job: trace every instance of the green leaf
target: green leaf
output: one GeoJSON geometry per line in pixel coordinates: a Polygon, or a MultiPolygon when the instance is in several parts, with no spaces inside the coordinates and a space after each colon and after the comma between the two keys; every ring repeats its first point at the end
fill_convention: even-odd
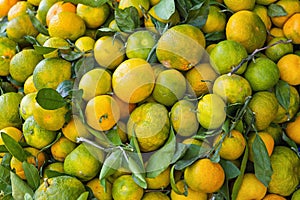
{"type": "Polygon", "coordinates": [[[127,158],[128,166],[131,172],[133,173],[132,176],[135,182],[141,187],[145,189],[147,188],[147,184],[145,178],[145,173],[144,164],[141,162],[139,157],[137,153],[133,152],[126,152],[127,158]]]}
{"type": "Polygon", "coordinates": [[[286,16],[287,14],[287,13],[283,7],[277,4],[270,4],[268,7],[268,16],[273,17],[286,16]]]}
{"type": "Polygon", "coordinates": [[[10,179],[10,171],[9,169],[4,167],[5,166],[0,165],[0,185],[1,191],[2,191],[6,194],[11,193],[12,191],[10,179]]]}
{"type": "Polygon", "coordinates": [[[11,137],[5,133],[1,132],[1,137],[6,147],[12,156],[13,156],[17,159],[22,162],[26,160],[27,160],[27,156],[26,152],[25,152],[20,144],[11,137]]]}
{"type": "Polygon", "coordinates": [[[38,91],[36,98],[37,103],[43,108],[47,110],[54,110],[62,107],[66,105],[67,102],[66,101],[57,91],[51,88],[43,88],[38,91]]]}
{"type": "Polygon", "coordinates": [[[247,145],[246,146],[244,154],[241,165],[240,169],[240,173],[236,180],[235,181],[232,189],[231,198],[232,200],[236,200],[238,192],[239,192],[243,179],[244,175],[247,165],[249,149],[247,145]]]}
{"type": "Polygon", "coordinates": [[[99,38],[103,36],[113,36],[116,32],[115,30],[105,27],[97,29],[96,33],[95,33],[97,38],[99,38]]]}
{"type": "Polygon", "coordinates": [[[118,133],[117,134],[117,129],[113,129],[109,131],[106,135],[107,137],[112,143],[113,144],[116,146],[122,145],[122,142],[118,133]]]}
{"type": "Polygon", "coordinates": [[[15,200],[12,196],[11,192],[10,194],[7,194],[2,197],[1,200],[15,200]]]}
{"type": "Polygon", "coordinates": [[[90,57],[83,57],[81,58],[77,61],[76,62],[74,68],[74,73],[72,77],[74,78],[78,78],[80,81],[80,79],[83,75],[89,71],[94,68],[95,64],[93,63],[95,62],[93,56],[88,56],[90,57]]]}
{"type": "Polygon", "coordinates": [[[116,149],[107,155],[103,164],[102,169],[101,169],[99,178],[102,185],[105,187],[105,179],[111,175],[118,169],[120,168],[122,164],[123,156],[121,149],[116,149]]]}
{"type": "Polygon", "coordinates": [[[209,33],[205,35],[205,39],[208,41],[217,41],[222,40],[226,38],[225,33],[226,32],[222,31],[220,32],[215,32],[209,33]]]}
{"type": "Polygon", "coordinates": [[[159,3],[154,6],[154,9],[157,16],[162,19],[167,20],[174,14],[175,10],[175,4],[174,0],[161,0],[159,3]]]}
{"type": "Polygon", "coordinates": [[[288,83],[284,81],[280,80],[279,80],[277,84],[275,86],[275,94],[278,101],[281,106],[287,111],[288,111],[290,104],[290,87],[288,83]]]}
{"type": "Polygon", "coordinates": [[[5,145],[0,145],[0,151],[1,153],[5,153],[8,152],[7,147],[6,149],[5,145]]]}
{"type": "Polygon", "coordinates": [[[171,129],[168,140],[166,141],[165,145],[158,150],[153,154],[151,156],[148,161],[148,163],[146,169],[147,173],[147,177],[153,178],[160,174],[162,172],[169,167],[175,154],[176,148],[176,137],[174,133],[173,128],[171,128],[171,129]]]}
{"type": "Polygon", "coordinates": [[[282,139],[296,152],[299,156],[299,151],[296,143],[292,140],[283,132],[282,139]]]}
{"type": "Polygon", "coordinates": [[[108,0],[91,0],[93,1],[89,0],[64,0],[64,2],[70,2],[74,4],[80,4],[78,3],[86,5],[93,7],[98,7],[110,1],[108,0]]]}
{"type": "Polygon", "coordinates": [[[61,82],[56,89],[57,92],[64,98],[68,96],[72,90],[74,86],[74,82],[71,80],[66,80],[62,82],[61,82]]]}
{"type": "Polygon", "coordinates": [[[229,180],[235,178],[240,175],[240,171],[237,166],[230,161],[229,160],[225,160],[221,159],[220,162],[221,165],[225,172],[225,176],[227,180],[229,180]]]}
{"type": "Polygon", "coordinates": [[[76,199],[79,200],[87,200],[89,196],[89,192],[87,191],[83,193],[76,199]]]}
{"type": "Polygon", "coordinates": [[[57,176],[67,175],[67,174],[52,170],[48,169],[47,170],[46,168],[45,173],[48,178],[59,177],[57,176]]]}
{"type": "Polygon", "coordinates": [[[140,20],[139,16],[138,11],[135,7],[131,6],[122,10],[117,8],[115,10],[115,19],[118,26],[121,31],[126,32],[131,32],[140,27],[140,20]]]}
{"type": "Polygon", "coordinates": [[[211,149],[206,148],[203,146],[200,147],[200,146],[192,144],[188,145],[187,144],[188,148],[187,151],[181,159],[175,163],[175,169],[177,170],[181,170],[192,164],[200,158],[206,157],[210,150],[211,149]]]}
{"type": "Polygon", "coordinates": [[[25,194],[27,193],[32,196],[33,196],[34,192],[33,191],[30,187],[30,186],[25,183],[21,178],[14,173],[12,172],[10,172],[11,181],[12,187],[12,195],[14,199],[23,199],[25,194]]]}
{"type": "Polygon", "coordinates": [[[33,200],[33,198],[30,194],[26,193],[24,196],[24,200],[33,200]]]}
{"type": "Polygon", "coordinates": [[[176,185],[176,182],[174,176],[175,166],[174,164],[171,168],[170,173],[170,184],[173,191],[178,194],[181,195],[184,193],[180,192],[176,185]]]}
{"type": "Polygon", "coordinates": [[[28,9],[27,10],[27,14],[28,12],[31,21],[33,25],[36,29],[37,31],[38,29],[38,32],[43,34],[49,36],[49,33],[46,27],[36,18],[35,14],[32,10],[28,9]]]}
{"type": "Polygon", "coordinates": [[[25,35],[27,36],[24,36],[25,40],[31,44],[34,45],[40,46],[39,42],[37,41],[35,37],[29,35],[25,35]]]}
{"type": "Polygon", "coordinates": [[[43,54],[47,54],[52,52],[56,50],[57,50],[57,48],[49,47],[40,46],[36,45],[33,45],[34,48],[37,53],[43,55],[43,54]]]}
{"type": "Polygon", "coordinates": [[[59,52],[62,58],[68,61],[73,61],[77,60],[83,56],[84,54],[84,52],[80,52],[70,51],[65,52],[65,49],[59,49],[59,52]]]}
{"type": "Polygon", "coordinates": [[[176,150],[173,157],[171,161],[171,164],[173,164],[179,160],[179,159],[183,157],[186,152],[188,148],[188,146],[182,143],[176,143],[176,150]]]}
{"type": "Polygon", "coordinates": [[[32,164],[30,164],[26,161],[25,160],[22,164],[27,181],[28,185],[34,190],[35,190],[39,187],[40,183],[40,178],[38,169],[32,164]]]}
{"type": "Polygon", "coordinates": [[[219,191],[215,196],[214,194],[215,200],[223,200],[225,198],[226,200],[230,200],[230,193],[229,186],[227,176],[222,186],[219,191]]]}
{"type": "Polygon", "coordinates": [[[255,174],[258,179],[267,187],[268,187],[273,171],[271,165],[270,158],[268,154],[268,152],[264,143],[258,134],[256,134],[256,136],[252,145],[253,152],[254,166],[255,174]]]}

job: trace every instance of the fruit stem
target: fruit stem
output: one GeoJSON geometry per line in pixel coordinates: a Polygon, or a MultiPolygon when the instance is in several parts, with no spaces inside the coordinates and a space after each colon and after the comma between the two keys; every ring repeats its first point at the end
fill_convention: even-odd
{"type": "Polygon", "coordinates": [[[288,40],[280,40],[274,43],[261,48],[256,49],[247,57],[241,60],[241,61],[236,67],[232,67],[234,68],[228,73],[228,76],[230,76],[239,70],[240,67],[245,63],[252,60],[255,56],[256,54],[269,48],[279,44],[287,44],[292,42],[292,40],[290,39],[288,40]]]}

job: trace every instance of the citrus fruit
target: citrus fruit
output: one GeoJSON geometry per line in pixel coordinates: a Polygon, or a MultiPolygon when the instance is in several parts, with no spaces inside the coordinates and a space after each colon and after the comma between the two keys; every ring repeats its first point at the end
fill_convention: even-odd
{"type": "Polygon", "coordinates": [[[263,46],[266,40],[267,32],[266,33],[266,28],[263,22],[257,14],[253,12],[247,10],[243,10],[235,13],[230,17],[227,23],[226,28],[226,36],[228,40],[234,40],[242,44],[246,49],[248,53],[252,53],[255,49],[260,48],[263,46]]]}
{"type": "Polygon", "coordinates": [[[219,95],[224,101],[232,104],[235,103],[244,103],[247,97],[251,96],[252,92],[251,86],[250,85],[248,81],[243,77],[239,75],[234,74],[230,75],[230,76],[226,74],[219,76],[215,81],[213,87],[213,93],[219,95]]]}
{"type": "Polygon", "coordinates": [[[295,143],[300,144],[300,138],[298,132],[300,125],[300,116],[296,116],[295,120],[288,123],[286,128],[285,131],[288,137],[292,139],[295,143]]]}
{"type": "Polygon", "coordinates": [[[80,137],[89,138],[93,138],[91,134],[90,134],[85,126],[78,116],[74,115],[73,115],[71,119],[66,125],[62,127],[62,132],[65,137],[71,141],[77,143],[77,138],[80,137]]]}
{"type": "Polygon", "coordinates": [[[55,160],[63,162],[68,154],[73,151],[76,147],[76,143],[73,142],[69,140],[65,137],[61,136],[53,145],[52,144],[50,150],[52,155],[55,160]]]}
{"type": "MultiPolygon", "coordinates": [[[[27,147],[23,149],[29,154],[27,157],[26,161],[30,164],[34,165],[37,169],[40,169],[45,162],[46,160],[46,155],[44,152],[40,152],[38,149],[31,147],[27,147]]],[[[16,174],[21,178],[25,180],[26,178],[24,170],[22,164],[23,163],[16,158],[17,157],[12,157],[10,164],[11,169],[14,169],[16,174]]]]}
{"type": "Polygon", "coordinates": [[[249,173],[245,173],[240,188],[237,195],[237,200],[250,199],[262,199],[265,195],[267,191],[267,190],[266,186],[263,185],[255,175],[256,174],[249,173]]]}
{"type": "Polygon", "coordinates": [[[220,127],[224,122],[226,117],[225,108],[225,104],[221,97],[215,94],[206,94],[203,98],[199,100],[197,108],[197,119],[201,126],[207,129],[215,129],[220,127]]]}
{"type": "Polygon", "coordinates": [[[261,200],[285,200],[287,199],[279,195],[275,194],[268,194],[261,200]]]}
{"type": "Polygon", "coordinates": [[[120,0],[118,8],[120,9],[124,9],[132,6],[136,8],[139,14],[140,19],[142,17],[143,17],[142,7],[145,10],[147,11],[149,9],[150,5],[150,4],[149,0],[120,0]],[[140,8],[141,6],[142,8],[140,8]]]}
{"type": "Polygon", "coordinates": [[[63,11],[58,14],[53,16],[50,21],[48,27],[48,29],[50,37],[60,37],[64,39],[69,39],[72,41],[74,41],[79,38],[79,37],[84,35],[86,28],[85,24],[82,18],[80,17],[76,14],[72,12],[63,11]]]}
{"type": "Polygon", "coordinates": [[[18,127],[20,127],[22,123],[22,120],[19,113],[19,105],[21,101],[22,97],[22,95],[18,93],[10,92],[8,93],[2,94],[0,97],[0,111],[1,109],[0,116],[0,129],[2,129],[9,126],[18,127]]]}
{"type": "Polygon", "coordinates": [[[203,158],[195,162],[191,165],[186,168],[184,172],[184,179],[189,187],[193,190],[196,191],[200,191],[206,193],[211,193],[215,192],[219,190],[223,184],[225,179],[225,174],[223,169],[219,163],[214,163],[207,158],[203,158]]]}
{"type": "Polygon", "coordinates": [[[83,75],[79,82],[79,84],[78,88],[83,90],[83,93],[82,98],[86,101],[88,101],[94,97],[99,95],[103,95],[108,93],[111,89],[111,76],[109,72],[102,68],[96,68],[89,71],[83,75]]]}
{"type": "Polygon", "coordinates": [[[168,106],[172,106],[174,103],[183,98],[186,90],[186,82],[185,78],[182,73],[178,71],[175,69],[169,69],[159,73],[155,81],[155,85],[152,94],[153,98],[158,102],[164,105],[168,106]]]}
{"type": "Polygon", "coordinates": [[[299,66],[300,60],[300,56],[295,54],[288,54],[284,56],[280,58],[280,59],[277,63],[280,73],[280,76],[281,80],[285,81],[291,85],[298,85],[300,84],[300,80],[298,78],[300,74],[299,66]]]}
{"type": "Polygon", "coordinates": [[[151,50],[154,46],[156,44],[156,40],[155,35],[150,32],[145,30],[140,30],[142,31],[137,31],[130,35],[129,36],[127,39],[126,48],[126,56],[129,58],[141,58],[145,60],[146,60],[151,50]]]}
{"type": "Polygon", "coordinates": [[[269,156],[271,156],[274,148],[274,140],[272,136],[267,132],[263,131],[261,131],[259,132],[256,134],[256,133],[250,133],[248,137],[249,155],[249,160],[253,162],[254,161],[254,157],[253,148],[252,146],[255,139],[256,136],[257,138],[257,135],[258,134],[261,139],[264,143],[267,150],[269,156]]]}
{"type": "Polygon", "coordinates": [[[106,185],[105,189],[101,184],[99,178],[95,178],[86,183],[86,186],[90,188],[91,189],[93,194],[97,199],[106,200],[112,200],[112,184],[110,182],[106,181],[105,185],[106,185]]]}
{"type": "Polygon", "coordinates": [[[61,173],[64,173],[63,164],[62,162],[54,162],[49,164],[44,168],[43,173],[43,178],[49,178],[47,174],[52,172],[53,171],[61,173]]]}
{"type": "Polygon", "coordinates": [[[172,126],[177,134],[178,134],[185,137],[190,136],[196,133],[198,129],[199,125],[198,121],[197,120],[196,109],[196,105],[193,103],[187,100],[181,100],[177,102],[172,106],[170,114],[170,118],[172,126]]]}
{"type": "Polygon", "coordinates": [[[24,14],[14,18],[8,22],[6,29],[7,37],[21,45],[25,45],[29,43],[25,40],[24,36],[31,36],[36,37],[38,34],[39,33],[33,25],[28,14],[24,14]]]}
{"type": "Polygon", "coordinates": [[[38,93],[30,93],[26,95],[25,95],[22,99],[20,103],[19,109],[20,113],[20,116],[25,120],[29,117],[33,115],[33,110],[35,106],[36,100],[35,101],[36,95],[38,93]]]}
{"type": "Polygon", "coordinates": [[[285,107],[284,109],[280,103],[278,109],[276,116],[276,117],[273,121],[273,122],[278,123],[282,123],[288,121],[289,121],[294,117],[297,112],[299,108],[299,94],[296,88],[292,86],[289,86],[290,90],[290,94],[289,105],[286,111],[285,107]]]}
{"type": "Polygon", "coordinates": [[[78,3],[76,10],[77,15],[78,15],[83,19],[85,23],[87,28],[91,28],[94,29],[101,26],[106,20],[108,17],[110,13],[110,9],[107,3],[103,4],[102,5],[97,7],[93,7],[78,3]]]}
{"type": "Polygon", "coordinates": [[[11,7],[16,4],[19,0],[2,0],[0,3],[0,18],[7,16],[8,13],[11,7]]]}
{"type": "Polygon", "coordinates": [[[35,148],[40,149],[50,144],[56,137],[57,133],[54,131],[47,130],[39,126],[32,116],[31,116],[27,118],[23,124],[22,128],[24,137],[27,144],[35,148]]]}
{"type": "Polygon", "coordinates": [[[0,37],[0,76],[5,76],[9,75],[9,67],[10,61],[12,58],[16,53],[16,51],[17,43],[7,37],[0,37]]]}
{"type": "Polygon", "coordinates": [[[282,7],[286,13],[286,15],[280,16],[271,17],[271,18],[273,25],[278,26],[276,27],[282,28],[285,22],[295,13],[300,12],[300,2],[297,0],[280,0],[275,3],[275,4],[282,7]]]}
{"type": "Polygon", "coordinates": [[[281,126],[279,124],[275,123],[271,123],[264,131],[268,133],[273,137],[275,144],[275,145],[279,145],[282,141],[283,130],[281,126]]]}
{"type": "Polygon", "coordinates": [[[161,192],[149,192],[145,193],[142,199],[143,200],[170,200],[170,198],[165,194],[161,192]]]}
{"type": "Polygon", "coordinates": [[[63,59],[59,58],[46,58],[39,62],[36,66],[33,72],[33,78],[34,86],[39,90],[43,88],[51,88],[56,89],[58,85],[62,82],[71,78],[71,63],[63,59]]]}
{"type": "Polygon", "coordinates": [[[300,44],[300,33],[299,35],[300,27],[299,22],[300,18],[300,14],[298,13],[296,13],[293,15],[284,23],[283,28],[284,36],[285,34],[286,38],[291,39],[293,44],[300,44]]]}
{"type": "Polygon", "coordinates": [[[135,108],[131,114],[127,123],[127,132],[130,138],[134,134],[138,141],[141,151],[146,152],[153,151],[157,149],[163,145],[169,136],[170,123],[167,108],[161,104],[152,102],[154,103],[145,103],[135,108]]]}
{"type": "Polygon", "coordinates": [[[224,3],[227,7],[228,8],[234,12],[240,11],[243,10],[253,10],[253,9],[255,5],[255,0],[246,0],[246,1],[241,0],[235,1],[237,0],[224,0],[224,3]]]}
{"type": "Polygon", "coordinates": [[[46,22],[47,26],[49,26],[50,20],[56,15],[64,11],[68,12],[72,12],[75,13],[76,11],[76,6],[73,4],[69,2],[57,1],[59,2],[54,3],[49,9],[46,16],[46,22]]]}
{"type": "Polygon", "coordinates": [[[250,101],[249,105],[248,105],[251,110],[255,116],[255,126],[258,131],[263,130],[269,126],[276,116],[278,108],[278,102],[274,94],[270,92],[265,91],[261,91],[256,93],[255,93],[250,101]]]}
{"type": "Polygon", "coordinates": [[[78,178],[83,181],[88,181],[92,179],[98,174],[101,167],[101,164],[99,160],[93,155],[91,153],[88,149],[84,144],[81,144],[78,146],[65,157],[64,164],[64,169],[65,173],[78,178]]]}
{"type": "Polygon", "coordinates": [[[191,25],[185,24],[177,25],[172,27],[165,32],[160,38],[157,43],[156,54],[159,61],[161,63],[168,68],[172,68],[185,71],[190,69],[194,66],[198,64],[202,57],[204,50],[206,42],[203,34],[201,30],[191,25]]]}
{"type": "MultiPolygon", "coordinates": [[[[186,196],[183,194],[178,194],[173,190],[171,190],[171,192],[170,196],[172,200],[207,200],[207,196],[208,196],[206,193],[199,191],[192,190],[190,187],[187,187],[187,196],[186,196]]],[[[183,180],[181,180],[176,183],[176,185],[177,189],[182,193],[184,192],[186,188],[185,184],[183,180]]]]}
{"type": "MultiPolygon", "coordinates": [[[[243,153],[246,145],[246,142],[244,137],[242,133],[236,130],[232,130],[229,134],[226,135],[224,140],[222,141],[221,146],[219,153],[220,157],[227,160],[235,160],[239,158],[243,153]]],[[[214,144],[218,144],[220,141],[222,137],[222,133],[215,138],[214,144]]]]}
{"type": "Polygon", "coordinates": [[[46,19],[47,13],[51,6],[55,3],[61,1],[59,0],[41,0],[38,6],[36,18],[37,17],[43,25],[46,25],[46,19]]]}
{"type": "Polygon", "coordinates": [[[86,104],[85,112],[87,123],[88,125],[97,130],[104,131],[111,129],[118,121],[120,117],[120,110],[117,103],[111,96],[107,95],[100,95],[95,97],[88,101],[87,106],[86,104]]]}
{"type": "Polygon", "coordinates": [[[291,200],[297,200],[299,198],[300,194],[299,190],[300,191],[299,189],[295,191],[292,195],[292,196],[291,200]]]}
{"type": "Polygon", "coordinates": [[[279,80],[280,74],[279,70],[275,62],[268,58],[262,57],[260,57],[251,62],[248,66],[244,74],[244,76],[249,83],[253,91],[259,91],[268,90],[275,86],[279,80]]]}
{"type": "Polygon", "coordinates": [[[65,107],[63,107],[56,109],[52,110],[48,110],[43,108],[37,103],[35,103],[35,107],[33,110],[33,116],[38,125],[47,130],[54,131],[56,131],[62,128],[66,121],[65,118],[65,116],[68,111],[69,110],[65,107]]]}
{"type": "Polygon", "coordinates": [[[29,2],[25,1],[18,1],[17,3],[10,8],[8,14],[7,12],[7,17],[8,21],[9,21],[16,17],[21,15],[26,14],[27,9],[34,10],[32,5],[29,2]]]}
{"type": "MultiPolygon", "coordinates": [[[[285,44],[281,43],[282,44],[277,44],[265,50],[265,52],[266,56],[275,62],[276,62],[283,56],[287,54],[293,53],[293,45],[290,43],[285,44]]],[[[283,37],[276,37],[272,39],[268,42],[268,45],[271,45],[279,41],[287,41],[287,39],[283,37]]]]}
{"type": "Polygon", "coordinates": [[[170,183],[170,166],[167,168],[162,172],[155,177],[146,177],[145,179],[147,183],[147,189],[159,189],[166,188],[170,183]]]}
{"type": "Polygon", "coordinates": [[[51,37],[45,41],[43,45],[45,47],[57,48],[55,50],[49,53],[42,55],[45,57],[43,58],[59,57],[59,52],[58,54],[59,49],[66,49],[70,48],[70,44],[64,39],[60,37],[51,37]]]}
{"type": "MultiPolygon", "coordinates": [[[[8,135],[16,141],[18,142],[22,140],[23,135],[22,131],[17,128],[13,127],[7,127],[0,130],[1,134],[2,132],[7,134],[8,135]]],[[[0,145],[4,145],[4,143],[0,134],[0,145]]]]}
{"type": "Polygon", "coordinates": [[[122,100],[129,103],[137,103],[142,101],[146,99],[151,94],[154,87],[155,78],[154,73],[152,69],[150,64],[146,61],[140,58],[133,58],[124,61],[119,65],[113,73],[112,78],[112,85],[114,93],[122,100]]]}
{"type": "Polygon", "coordinates": [[[34,49],[24,49],[15,55],[11,60],[9,70],[10,74],[14,80],[15,80],[21,83],[24,83],[29,76],[33,74],[34,69],[39,62],[43,59],[42,55],[38,54],[34,49]],[[27,59],[31,59],[29,63],[27,59]]]}
{"type": "Polygon", "coordinates": [[[225,13],[221,12],[221,10],[219,7],[215,6],[210,6],[209,9],[208,17],[203,27],[201,28],[204,33],[220,32],[225,30],[226,22],[226,17],[225,13]]]}
{"type": "Polygon", "coordinates": [[[50,178],[45,180],[39,187],[35,192],[33,198],[36,199],[46,199],[50,200],[63,199],[70,199],[74,198],[77,199],[85,190],[83,183],[74,177],[63,175],[64,176],[59,176],[50,178]]]}
{"type": "Polygon", "coordinates": [[[37,90],[34,85],[33,80],[33,75],[30,75],[26,80],[24,83],[24,93],[26,94],[33,93],[37,92],[37,90]]]}
{"type": "Polygon", "coordinates": [[[288,147],[282,146],[276,146],[270,159],[271,160],[271,164],[273,171],[271,178],[271,180],[268,187],[268,192],[278,194],[284,196],[288,196],[292,194],[296,189],[298,184],[299,184],[299,170],[300,162],[299,158],[295,153],[295,152],[288,147]]]}
{"type": "Polygon", "coordinates": [[[76,48],[80,50],[81,52],[85,52],[90,51],[94,48],[95,42],[96,41],[92,38],[88,36],[83,36],[79,38],[75,41],[75,44],[76,48]]]}
{"type": "Polygon", "coordinates": [[[278,0],[256,0],[256,4],[267,5],[268,5],[277,1],[278,0]]]}
{"type": "Polygon", "coordinates": [[[135,182],[131,175],[123,175],[119,177],[113,182],[112,189],[112,195],[114,200],[126,200],[131,199],[140,200],[142,197],[144,193],[144,190],[138,185],[135,182]]]}
{"type": "Polygon", "coordinates": [[[39,6],[39,5],[41,1],[42,0],[30,0],[26,1],[33,5],[35,6],[39,6]]]}
{"type": "MultiPolygon", "coordinates": [[[[225,74],[231,72],[234,67],[237,67],[240,62],[248,56],[246,49],[246,48],[239,43],[233,40],[224,40],[220,42],[211,50],[210,55],[212,66],[217,73],[221,74],[225,74]]],[[[247,62],[246,62],[238,69],[236,73],[238,74],[242,74],[245,70],[247,66],[247,62]]]]}
{"type": "Polygon", "coordinates": [[[278,37],[285,37],[282,29],[283,28],[273,27],[270,29],[270,34],[271,38],[278,37]]]}
{"type": "Polygon", "coordinates": [[[204,64],[199,64],[186,72],[185,75],[185,77],[187,81],[187,87],[189,87],[192,89],[192,93],[193,93],[198,97],[201,95],[211,92],[214,80],[217,78],[217,75],[213,68],[212,68],[210,64],[208,64],[202,63],[204,64]]]}
{"type": "Polygon", "coordinates": [[[271,19],[268,14],[268,10],[266,6],[256,4],[253,10],[253,12],[257,14],[261,19],[265,25],[266,29],[269,30],[271,29],[272,25],[271,19]]]}
{"type": "Polygon", "coordinates": [[[107,67],[109,69],[114,69],[124,60],[125,56],[125,50],[124,43],[120,40],[116,38],[114,38],[110,36],[104,36],[99,38],[96,42],[94,46],[94,56],[96,61],[99,65],[103,67],[107,67]]]}

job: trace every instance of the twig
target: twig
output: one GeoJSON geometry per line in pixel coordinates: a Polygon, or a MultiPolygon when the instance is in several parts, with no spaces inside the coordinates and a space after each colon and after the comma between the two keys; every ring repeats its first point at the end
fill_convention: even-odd
{"type": "Polygon", "coordinates": [[[269,48],[278,44],[287,44],[292,42],[292,40],[290,39],[288,40],[280,40],[274,43],[261,48],[255,49],[248,57],[241,60],[241,62],[228,73],[228,76],[230,76],[239,70],[243,64],[253,59],[257,53],[258,53],[269,48]]]}

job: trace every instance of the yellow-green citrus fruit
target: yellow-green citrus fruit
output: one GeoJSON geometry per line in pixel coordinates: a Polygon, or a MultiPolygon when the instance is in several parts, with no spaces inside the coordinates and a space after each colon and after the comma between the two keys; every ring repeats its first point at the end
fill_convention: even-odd
{"type": "Polygon", "coordinates": [[[127,200],[131,199],[140,200],[142,197],[144,193],[144,190],[137,184],[135,182],[131,175],[123,175],[119,177],[113,182],[112,191],[112,195],[114,200],[127,200]]]}
{"type": "Polygon", "coordinates": [[[19,110],[20,112],[20,116],[25,120],[29,117],[33,115],[33,110],[35,107],[36,99],[35,101],[36,95],[37,94],[35,91],[34,93],[30,93],[24,96],[21,101],[20,104],[19,110]]]}
{"type": "Polygon", "coordinates": [[[9,75],[9,67],[10,61],[15,54],[16,54],[16,50],[17,44],[16,42],[12,40],[7,37],[0,37],[0,76],[5,76],[9,75]]]}
{"type": "MultiPolygon", "coordinates": [[[[293,53],[293,45],[290,43],[285,43],[287,44],[280,43],[282,44],[277,44],[265,50],[265,52],[266,56],[275,62],[276,62],[283,56],[287,54],[293,53]]],[[[283,37],[276,37],[272,39],[268,42],[268,45],[271,45],[279,41],[287,41],[287,39],[283,37]]]]}

